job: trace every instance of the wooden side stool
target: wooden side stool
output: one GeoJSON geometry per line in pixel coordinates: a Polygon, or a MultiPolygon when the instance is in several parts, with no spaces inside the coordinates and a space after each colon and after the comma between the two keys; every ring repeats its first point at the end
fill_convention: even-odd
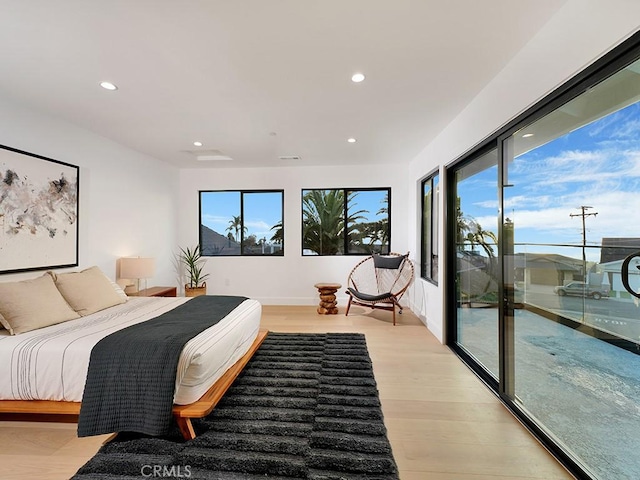
{"type": "Polygon", "coordinates": [[[313,286],[318,289],[320,301],[319,306],[317,309],[317,313],[323,315],[337,314],[338,312],[336,297],[335,293],[341,288],[341,284],[335,283],[317,283],[313,286]]]}

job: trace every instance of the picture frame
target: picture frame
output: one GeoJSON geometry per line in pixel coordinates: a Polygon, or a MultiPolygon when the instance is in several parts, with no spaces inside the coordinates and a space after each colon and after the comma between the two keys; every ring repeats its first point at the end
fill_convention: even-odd
{"type": "Polygon", "coordinates": [[[0,274],[78,266],[79,255],[78,242],[79,238],[79,167],[65,162],[6,146],[0,145],[0,274]]]}

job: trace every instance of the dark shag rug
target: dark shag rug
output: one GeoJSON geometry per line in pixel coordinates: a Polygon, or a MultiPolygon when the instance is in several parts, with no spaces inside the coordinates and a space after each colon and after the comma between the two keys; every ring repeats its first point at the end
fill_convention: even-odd
{"type": "Polygon", "coordinates": [[[262,345],[212,413],[207,418],[193,421],[198,437],[189,441],[182,440],[177,429],[168,436],[162,438],[123,434],[101,448],[99,452],[72,477],[77,480],[163,478],[217,479],[221,480],[279,478],[328,480],[339,479],[398,479],[397,467],[387,438],[376,385],[364,334],[292,334],[270,333],[262,345]]]}

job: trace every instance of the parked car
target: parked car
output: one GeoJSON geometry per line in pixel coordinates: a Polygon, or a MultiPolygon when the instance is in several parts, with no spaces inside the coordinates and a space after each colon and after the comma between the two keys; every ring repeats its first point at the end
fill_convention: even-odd
{"type": "Polygon", "coordinates": [[[562,296],[569,295],[590,297],[597,300],[609,296],[609,287],[605,285],[591,285],[584,282],[574,281],[562,286],[558,286],[554,287],[554,291],[557,295],[562,296]]]}

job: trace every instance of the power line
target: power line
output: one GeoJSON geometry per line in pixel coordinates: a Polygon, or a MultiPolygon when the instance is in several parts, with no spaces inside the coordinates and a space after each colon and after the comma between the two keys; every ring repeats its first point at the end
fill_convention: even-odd
{"type": "Polygon", "coordinates": [[[598,212],[588,213],[586,211],[593,208],[592,206],[580,206],[581,213],[577,214],[570,214],[570,217],[582,217],[582,249],[583,271],[584,281],[586,281],[586,249],[585,251],[586,243],[586,225],[585,221],[586,217],[591,216],[596,216],[598,212]]]}

